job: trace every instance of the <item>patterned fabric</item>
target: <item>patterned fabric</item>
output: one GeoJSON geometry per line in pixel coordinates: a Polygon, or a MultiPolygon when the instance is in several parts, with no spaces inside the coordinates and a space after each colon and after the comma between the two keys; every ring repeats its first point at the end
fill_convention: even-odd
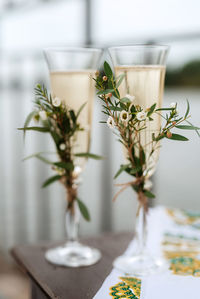
{"type": "Polygon", "coordinates": [[[166,210],[170,216],[171,216],[175,223],[182,225],[190,225],[195,228],[198,229],[200,229],[200,213],[198,212],[194,212],[185,210],[177,209],[166,209],[166,210]]]}
{"type": "Polygon", "coordinates": [[[116,285],[110,288],[110,294],[112,298],[113,299],[125,298],[132,299],[140,299],[141,285],[141,280],[133,277],[121,277],[119,278],[123,281],[116,284],[116,285]]]}
{"type": "Polygon", "coordinates": [[[173,272],[173,274],[182,275],[190,275],[200,277],[200,260],[196,259],[197,258],[187,257],[186,256],[180,257],[181,256],[171,259],[171,264],[170,268],[173,272]]]}
{"type": "MultiPolygon", "coordinates": [[[[200,223],[200,213],[182,210],[158,207],[150,210],[148,217],[148,227],[149,233],[147,245],[151,251],[156,256],[164,256],[169,263],[169,269],[161,273],[140,279],[136,277],[124,276],[120,271],[113,269],[111,273],[106,279],[98,292],[93,299],[170,299],[189,299],[199,299],[200,287],[200,237],[199,233],[200,223]]],[[[135,250],[136,243],[133,239],[128,248],[124,254],[128,255],[132,254],[135,250]]]]}
{"type": "MultiPolygon", "coordinates": [[[[173,274],[180,275],[190,275],[200,277],[200,238],[179,234],[165,233],[162,245],[165,257],[170,260],[170,270],[172,270],[173,274]]],[[[200,214],[192,212],[181,210],[177,210],[167,209],[168,214],[172,217],[173,221],[179,225],[183,225],[190,226],[193,228],[197,228],[196,224],[200,221],[200,214]]]]}

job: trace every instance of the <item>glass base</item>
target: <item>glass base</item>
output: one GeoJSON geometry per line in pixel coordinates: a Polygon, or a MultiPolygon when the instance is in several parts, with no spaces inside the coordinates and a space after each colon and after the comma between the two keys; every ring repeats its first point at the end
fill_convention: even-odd
{"type": "Polygon", "coordinates": [[[113,264],[115,268],[121,271],[126,274],[133,275],[137,277],[141,277],[149,275],[158,273],[168,269],[168,263],[164,259],[160,258],[157,259],[146,254],[140,254],[142,255],[128,256],[120,256],[116,259],[115,259],[113,264]]]}
{"type": "Polygon", "coordinates": [[[51,263],[57,265],[72,267],[88,266],[96,263],[100,260],[101,256],[101,255],[100,251],[94,248],[89,247],[78,242],[69,242],[62,246],[58,247],[47,250],[45,254],[45,258],[51,263]]]}

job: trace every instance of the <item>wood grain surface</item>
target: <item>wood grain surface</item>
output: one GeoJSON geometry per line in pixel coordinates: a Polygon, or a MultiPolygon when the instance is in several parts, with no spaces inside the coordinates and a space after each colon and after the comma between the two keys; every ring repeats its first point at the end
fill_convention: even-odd
{"type": "MultiPolygon", "coordinates": [[[[90,267],[74,268],[61,267],[55,266],[47,262],[44,257],[45,251],[49,248],[62,244],[61,242],[55,243],[46,242],[33,246],[18,246],[12,250],[12,255],[18,263],[22,270],[28,274],[31,279],[38,287],[37,294],[41,288],[41,298],[44,298],[44,293],[48,298],[65,299],[91,299],[96,293],[111,270],[113,260],[118,256],[123,253],[133,236],[131,233],[107,233],[99,237],[84,239],[82,242],[101,250],[102,254],[102,259],[96,264],[90,267]]],[[[36,299],[40,299],[39,294],[36,299]]]]}

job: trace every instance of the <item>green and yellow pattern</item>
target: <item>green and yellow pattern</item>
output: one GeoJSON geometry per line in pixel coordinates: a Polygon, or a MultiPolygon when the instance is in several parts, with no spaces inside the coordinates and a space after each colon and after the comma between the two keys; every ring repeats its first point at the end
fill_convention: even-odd
{"type": "Polygon", "coordinates": [[[179,275],[200,277],[200,238],[187,236],[180,234],[165,233],[162,243],[163,252],[166,259],[170,260],[170,269],[174,275],[179,275]]]}
{"type": "MultiPolygon", "coordinates": [[[[176,234],[168,232],[163,233],[162,248],[165,257],[170,263],[170,269],[174,275],[180,275],[189,276],[200,277],[200,238],[195,237],[182,234],[176,234]]],[[[121,281],[110,288],[110,292],[109,295],[114,299],[140,299],[141,291],[141,279],[133,277],[118,277],[121,281]]],[[[200,213],[189,212],[184,210],[174,209],[166,209],[168,215],[173,219],[176,224],[181,225],[188,225],[196,228],[200,228],[200,213]]]]}
{"type": "Polygon", "coordinates": [[[197,258],[182,256],[182,258],[181,256],[171,259],[170,269],[172,270],[173,274],[180,275],[189,275],[197,277],[200,277],[200,260],[196,259],[197,258]]]}
{"type": "Polygon", "coordinates": [[[198,212],[194,212],[186,210],[176,209],[171,209],[167,208],[166,210],[168,214],[174,221],[176,223],[180,225],[189,225],[197,229],[200,229],[200,213],[198,212]]]}
{"type": "Polygon", "coordinates": [[[121,280],[123,280],[110,288],[110,295],[112,298],[113,299],[140,299],[141,287],[141,280],[137,278],[131,277],[120,277],[121,280]]]}

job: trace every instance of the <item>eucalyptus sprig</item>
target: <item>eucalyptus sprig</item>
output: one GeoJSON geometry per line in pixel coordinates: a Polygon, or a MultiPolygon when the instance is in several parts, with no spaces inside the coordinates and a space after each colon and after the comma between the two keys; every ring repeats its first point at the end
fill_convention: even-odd
{"type": "Polygon", "coordinates": [[[155,152],[160,146],[160,140],[164,138],[169,140],[188,141],[188,138],[182,135],[176,133],[172,133],[173,129],[186,130],[195,130],[199,136],[199,128],[194,126],[188,120],[190,117],[190,106],[187,100],[187,107],[184,116],[180,116],[177,110],[177,104],[173,103],[167,108],[158,108],[155,102],[151,107],[145,108],[134,103],[135,97],[129,94],[122,98],[119,91],[119,87],[126,75],[122,74],[116,78],[115,77],[109,64],[105,61],[104,66],[104,71],[105,75],[101,76],[99,72],[94,79],[96,83],[97,93],[98,96],[103,103],[103,110],[102,112],[108,116],[107,123],[110,128],[117,134],[119,140],[125,148],[127,153],[128,163],[121,165],[114,178],[117,178],[123,171],[134,177],[134,180],[125,184],[118,184],[122,187],[115,197],[115,198],[130,185],[138,194],[139,199],[141,203],[147,206],[147,198],[154,198],[155,196],[149,189],[146,183],[149,173],[152,169],[149,166],[155,152]],[[164,119],[164,123],[157,132],[152,132],[151,139],[148,144],[144,144],[141,140],[142,133],[146,129],[149,122],[153,122],[156,115],[160,115],[164,119]],[[147,147],[152,149],[149,151],[146,150],[147,147]],[[185,122],[187,124],[181,124],[185,122]]]}
{"type": "Polygon", "coordinates": [[[35,131],[43,133],[49,133],[53,140],[55,145],[58,157],[58,161],[50,161],[41,153],[36,153],[24,159],[28,159],[34,157],[52,166],[52,169],[56,171],[56,175],[49,178],[42,185],[43,188],[48,186],[54,182],[59,181],[66,187],[68,195],[67,197],[68,203],[68,209],[73,209],[73,205],[75,200],[77,201],[80,211],[85,219],[89,221],[90,217],[88,210],[84,203],[77,196],[77,183],[78,172],[75,165],[74,160],[76,157],[83,158],[101,159],[102,157],[88,152],[80,153],[73,153],[73,139],[78,131],[84,131],[84,129],[79,122],[79,117],[83,109],[87,103],[84,103],[77,112],[67,107],[58,97],[52,98],[51,94],[48,94],[47,89],[39,84],[36,85],[35,92],[35,108],[27,117],[23,128],[19,128],[19,130],[23,130],[25,136],[26,131],[35,131]],[[33,118],[36,122],[38,126],[28,126],[33,118]]]}

